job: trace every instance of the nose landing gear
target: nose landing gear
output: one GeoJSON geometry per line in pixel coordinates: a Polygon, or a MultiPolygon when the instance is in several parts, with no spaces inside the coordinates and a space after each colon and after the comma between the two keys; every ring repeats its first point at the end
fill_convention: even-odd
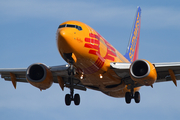
{"type": "Polygon", "coordinates": [[[74,102],[75,105],[79,105],[80,103],[80,95],[79,94],[75,94],[74,96],[74,89],[73,76],[75,75],[75,71],[73,65],[70,65],[70,69],[69,67],[68,72],[69,77],[68,80],[70,84],[69,89],[70,87],[70,94],[66,94],[65,99],[65,103],[68,107],[71,103],[71,101],[75,101],[74,102]]]}

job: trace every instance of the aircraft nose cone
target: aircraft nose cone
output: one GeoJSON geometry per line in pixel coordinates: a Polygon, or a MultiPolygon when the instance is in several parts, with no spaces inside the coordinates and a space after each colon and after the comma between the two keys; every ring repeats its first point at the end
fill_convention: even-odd
{"type": "Polygon", "coordinates": [[[60,43],[64,42],[68,43],[69,39],[68,35],[67,30],[61,30],[63,29],[59,30],[57,36],[58,34],[58,40],[60,43]]]}
{"type": "Polygon", "coordinates": [[[70,29],[62,28],[64,29],[60,29],[59,32],[59,37],[60,39],[58,40],[63,41],[70,45],[71,44],[73,43],[74,38],[74,34],[72,30],[70,29]]]}
{"type": "Polygon", "coordinates": [[[64,30],[60,30],[59,33],[59,35],[65,39],[66,33],[64,30]]]}
{"type": "Polygon", "coordinates": [[[71,43],[71,37],[70,39],[71,35],[70,37],[69,33],[67,29],[61,29],[57,31],[57,45],[60,52],[61,53],[72,53],[71,49],[71,45],[70,47],[71,43]]]}
{"type": "Polygon", "coordinates": [[[70,30],[66,29],[61,29],[60,31],[59,29],[59,34],[60,38],[66,41],[66,42],[70,42],[73,38],[72,32],[70,30]]]}

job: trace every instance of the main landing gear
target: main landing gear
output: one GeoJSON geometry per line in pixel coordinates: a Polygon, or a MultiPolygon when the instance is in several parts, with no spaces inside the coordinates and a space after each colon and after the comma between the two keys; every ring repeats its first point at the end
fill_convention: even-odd
{"type": "Polygon", "coordinates": [[[131,92],[126,92],[125,96],[125,100],[127,104],[130,104],[131,103],[131,99],[134,98],[135,102],[138,103],[140,102],[140,93],[139,92],[135,92],[134,94],[134,89],[131,89],[131,92]]]}
{"type": "Polygon", "coordinates": [[[68,79],[70,84],[69,88],[70,86],[70,94],[66,94],[65,99],[65,103],[68,107],[71,103],[71,101],[75,101],[74,102],[75,105],[79,105],[80,103],[80,95],[79,94],[75,94],[74,96],[74,89],[73,78],[74,74],[75,76],[74,69],[73,65],[70,65],[70,69],[69,67],[68,72],[69,78],[68,79]]]}

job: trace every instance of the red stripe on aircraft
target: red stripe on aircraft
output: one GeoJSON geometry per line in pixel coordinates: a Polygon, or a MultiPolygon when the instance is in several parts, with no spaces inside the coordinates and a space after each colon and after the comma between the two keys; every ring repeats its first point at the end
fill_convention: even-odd
{"type": "Polygon", "coordinates": [[[95,38],[99,40],[100,38],[98,35],[91,33],[88,35],[93,38],[95,38]]]}
{"type": "Polygon", "coordinates": [[[102,38],[109,49],[110,49],[115,52],[115,48],[111,46],[111,44],[98,33],[96,32],[98,35],[97,34],[98,38],[102,38]]]}
{"type": "Polygon", "coordinates": [[[96,49],[98,50],[99,48],[99,46],[91,44],[87,44],[87,42],[84,47],[96,49]]]}
{"type": "Polygon", "coordinates": [[[109,50],[108,49],[107,53],[115,57],[116,57],[116,54],[113,52],[109,50]]]}
{"type": "Polygon", "coordinates": [[[85,38],[85,42],[90,42],[90,38],[85,38]]]}
{"type": "Polygon", "coordinates": [[[99,41],[94,39],[91,39],[91,42],[99,45],[99,41]]]}
{"type": "Polygon", "coordinates": [[[89,53],[92,54],[97,55],[97,52],[99,51],[93,50],[89,50],[89,53]]]}
{"type": "Polygon", "coordinates": [[[104,64],[104,59],[102,57],[98,57],[98,58],[95,63],[91,66],[82,70],[85,74],[91,74],[96,72],[101,69],[104,64]]]}
{"type": "MultiPolygon", "coordinates": [[[[92,33],[89,34],[90,37],[95,38],[99,40],[101,37],[107,46],[107,52],[105,57],[103,58],[106,59],[113,61],[115,60],[114,56],[115,58],[117,56],[115,52],[115,48],[111,46],[111,44],[103,38],[100,34],[96,32],[98,34],[96,35],[92,33]]],[[[94,54],[94,55],[98,53],[97,52],[99,52],[99,48],[98,50],[96,53],[95,51],[91,51],[90,49],[89,53],[94,54]]]]}
{"type": "Polygon", "coordinates": [[[115,60],[114,56],[115,57],[117,56],[115,52],[115,49],[111,46],[112,45],[108,43],[110,42],[108,42],[101,36],[97,33],[97,35],[96,35],[92,33],[89,34],[89,35],[91,38],[85,38],[85,42],[89,42],[89,43],[85,43],[85,46],[83,47],[95,49],[96,50],[89,50],[89,53],[95,55],[99,56],[98,57],[98,58],[94,64],[89,67],[82,70],[85,74],[91,74],[96,72],[102,68],[104,64],[106,58],[107,59],[113,61],[115,60]],[[107,52],[104,58],[100,55],[100,51],[99,47],[100,41],[99,42],[100,38],[102,38],[107,46],[107,52]],[[90,43],[94,43],[98,45],[89,44],[90,43]],[[92,37],[94,39],[91,39],[92,37]]]}
{"type": "Polygon", "coordinates": [[[109,49],[110,49],[115,52],[115,50],[112,46],[108,45],[109,49]]]}
{"type": "Polygon", "coordinates": [[[95,38],[96,38],[95,34],[91,33],[89,33],[89,36],[95,38]]]}
{"type": "Polygon", "coordinates": [[[106,55],[104,58],[104,59],[108,59],[109,60],[114,61],[114,57],[110,56],[107,54],[106,55]]]}
{"type": "Polygon", "coordinates": [[[99,44],[99,41],[94,39],[89,38],[85,38],[85,42],[89,42],[97,44],[99,44]]]}

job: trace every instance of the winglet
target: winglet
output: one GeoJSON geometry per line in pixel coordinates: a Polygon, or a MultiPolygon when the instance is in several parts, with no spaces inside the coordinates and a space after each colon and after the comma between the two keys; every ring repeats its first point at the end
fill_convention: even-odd
{"type": "Polygon", "coordinates": [[[141,8],[139,7],[137,7],[137,10],[134,23],[130,37],[130,38],[127,50],[125,55],[124,56],[125,58],[129,60],[129,62],[132,62],[138,59],[139,47],[139,41],[140,33],[141,17],[141,8]]]}

